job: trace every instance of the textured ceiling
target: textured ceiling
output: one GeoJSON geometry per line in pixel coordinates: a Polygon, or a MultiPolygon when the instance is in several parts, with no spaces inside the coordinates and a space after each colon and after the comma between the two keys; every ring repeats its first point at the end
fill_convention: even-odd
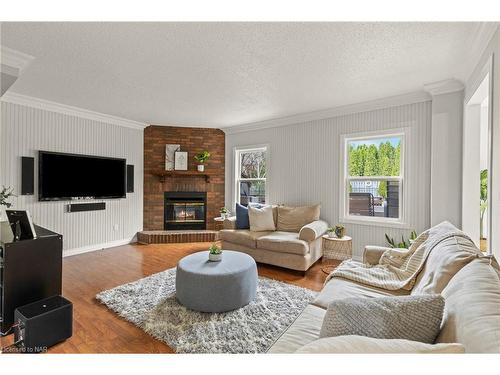
{"type": "Polygon", "coordinates": [[[463,79],[468,44],[478,24],[472,23],[2,23],[1,44],[34,56],[34,60],[12,87],[13,92],[152,124],[222,127],[254,122],[345,105],[421,90],[424,84],[449,78],[463,79]]]}

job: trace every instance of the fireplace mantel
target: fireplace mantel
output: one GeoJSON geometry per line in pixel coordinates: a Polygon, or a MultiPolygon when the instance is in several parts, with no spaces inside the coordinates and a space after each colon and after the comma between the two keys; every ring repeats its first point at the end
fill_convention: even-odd
{"type": "Polygon", "coordinates": [[[210,183],[210,176],[208,173],[188,170],[187,171],[169,170],[160,170],[152,172],[154,175],[159,177],[161,183],[165,182],[165,178],[168,177],[176,178],[195,177],[202,177],[204,178],[206,183],[210,183]]]}

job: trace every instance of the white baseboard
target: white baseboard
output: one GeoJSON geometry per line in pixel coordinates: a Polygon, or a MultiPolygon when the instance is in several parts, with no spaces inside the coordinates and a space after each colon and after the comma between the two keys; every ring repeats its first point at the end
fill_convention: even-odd
{"type": "Polygon", "coordinates": [[[134,235],[133,237],[119,240],[112,241],[104,243],[90,245],[77,248],[69,249],[63,251],[63,257],[67,257],[76,255],[105,249],[125,245],[131,243],[136,242],[136,236],[134,235]]]}

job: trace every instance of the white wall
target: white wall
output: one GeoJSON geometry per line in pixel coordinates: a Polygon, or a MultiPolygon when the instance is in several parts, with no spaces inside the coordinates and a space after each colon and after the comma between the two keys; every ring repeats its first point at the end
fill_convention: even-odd
{"type": "Polygon", "coordinates": [[[271,203],[284,203],[292,205],[306,204],[320,202],[322,206],[321,217],[333,225],[339,221],[339,195],[341,194],[339,185],[340,143],[341,135],[359,132],[409,127],[409,136],[406,142],[407,153],[406,160],[407,177],[405,186],[410,202],[408,209],[409,224],[407,229],[353,224],[346,224],[347,233],[353,237],[353,247],[354,255],[359,257],[364,245],[371,244],[381,245],[385,244],[384,233],[399,237],[403,234],[407,237],[412,228],[421,232],[430,225],[430,165],[431,101],[424,101],[417,103],[299,123],[292,125],[252,130],[234,133],[228,131],[226,135],[226,203],[227,207],[233,207],[234,182],[233,148],[237,146],[248,146],[260,144],[269,144],[270,164],[268,174],[268,182],[269,198],[271,203]]]}
{"type": "MultiPolygon", "coordinates": [[[[17,104],[1,102],[0,154],[0,185],[13,186],[18,197],[11,200],[14,208],[30,210],[35,223],[62,234],[65,255],[107,247],[127,242],[142,228],[143,216],[143,130],[135,129],[17,104]],[[135,165],[135,192],[127,194],[126,199],[105,200],[107,210],[76,213],[65,213],[65,207],[68,202],[38,202],[36,187],[34,196],[20,196],[21,156],[33,156],[37,165],[37,150],[54,151],[126,158],[128,163],[135,165]],[[114,224],[118,224],[118,231],[113,229],[114,224]]],[[[35,188],[38,183],[37,168],[35,168],[35,188]]]]}
{"type": "Polygon", "coordinates": [[[437,95],[433,95],[432,102],[431,165],[431,227],[445,220],[449,221],[457,227],[461,227],[462,211],[462,143],[463,121],[463,90],[437,95]]]}
{"type": "Polygon", "coordinates": [[[500,127],[500,28],[498,28],[480,57],[474,69],[470,74],[465,86],[465,102],[467,102],[477,89],[487,73],[484,68],[493,55],[493,74],[489,81],[493,88],[493,95],[490,99],[492,115],[492,162],[491,185],[491,193],[489,199],[489,206],[491,218],[491,245],[492,251],[496,258],[500,259],[500,229],[500,127]]]}

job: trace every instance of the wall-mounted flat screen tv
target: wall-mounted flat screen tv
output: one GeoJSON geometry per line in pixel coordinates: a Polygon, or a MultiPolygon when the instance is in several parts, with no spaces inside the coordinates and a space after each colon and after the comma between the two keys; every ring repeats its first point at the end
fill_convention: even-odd
{"type": "Polygon", "coordinates": [[[126,159],[103,157],[84,155],[39,151],[39,166],[38,195],[40,201],[67,200],[78,198],[94,198],[98,199],[121,198],[126,198],[126,159]]]}

